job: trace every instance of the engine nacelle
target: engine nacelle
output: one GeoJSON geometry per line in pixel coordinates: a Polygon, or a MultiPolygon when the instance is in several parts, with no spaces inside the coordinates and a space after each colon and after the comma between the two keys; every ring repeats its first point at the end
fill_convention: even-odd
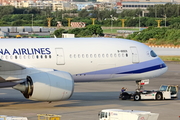
{"type": "Polygon", "coordinates": [[[27,81],[24,82],[13,87],[13,88],[18,90],[22,92],[25,97],[31,100],[42,101],[49,101],[47,102],[63,100],[68,99],[72,96],[74,89],[74,81],[69,73],[61,71],[50,71],[48,72],[40,72],[31,74],[27,76],[27,81]]]}

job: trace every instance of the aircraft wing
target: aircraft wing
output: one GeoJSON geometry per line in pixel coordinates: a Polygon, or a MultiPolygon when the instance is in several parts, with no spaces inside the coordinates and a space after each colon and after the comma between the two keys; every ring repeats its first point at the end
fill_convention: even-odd
{"type": "Polygon", "coordinates": [[[3,60],[0,59],[0,88],[5,87],[10,87],[15,85],[19,83],[20,81],[21,83],[23,79],[21,78],[23,78],[22,75],[23,72],[21,71],[23,71],[27,68],[26,67],[15,63],[3,60]],[[12,82],[13,81],[15,82],[12,82]]]}
{"type": "Polygon", "coordinates": [[[0,61],[0,88],[2,87],[13,86],[20,82],[24,82],[22,81],[26,80],[27,76],[30,74],[36,73],[44,71],[44,72],[53,71],[54,71],[54,69],[42,68],[35,68],[31,66],[25,66],[15,63],[9,61],[1,60],[0,61]]]}
{"type": "Polygon", "coordinates": [[[22,70],[26,68],[26,67],[23,66],[18,64],[14,63],[8,61],[0,60],[0,72],[5,71],[9,71],[22,70]]]}
{"type": "Polygon", "coordinates": [[[22,72],[23,74],[22,70],[23,72],[26,68],[26,67],[15,63],[3,60],[0,59],[0,87],[7,86],[11,86],[13,84],[12,81],[21,81],[22,79],[22,72]]]}

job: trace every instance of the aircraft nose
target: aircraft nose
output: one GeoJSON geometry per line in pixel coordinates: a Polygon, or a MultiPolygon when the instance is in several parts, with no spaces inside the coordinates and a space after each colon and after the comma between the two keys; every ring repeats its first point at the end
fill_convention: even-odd
{"type": "Polygon", "coordinates": [[[167,67],[165,63],[163,62],[164,63],[160,64],[161,69],[162,68],[166,68],[167,67]]]}
{"type": "Polygon", "coordinates": [[[164,62],[159,58],[162,62],[161,61],[160,66],[162,73],[162,74],[166,72],[168,69],[167,65],[164,63],[166,62],[164,62]]]}

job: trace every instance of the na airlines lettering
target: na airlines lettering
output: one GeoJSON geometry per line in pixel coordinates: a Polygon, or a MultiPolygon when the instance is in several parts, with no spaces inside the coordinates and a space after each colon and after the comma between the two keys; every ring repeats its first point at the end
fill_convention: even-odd
{"type": "Polygon", "coordinates": [[[51,54],[50,48],[16,48],[18,49],[14,48],[13,50],[4,49],[0,49],[0,54],[3,55],[33,55],[40,54],[47,55],[51,54]]]}

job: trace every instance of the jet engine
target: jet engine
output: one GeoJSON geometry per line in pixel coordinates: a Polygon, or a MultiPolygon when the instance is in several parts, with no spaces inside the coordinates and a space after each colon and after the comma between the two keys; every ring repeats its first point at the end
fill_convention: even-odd
{"type": "Polygon", "coordinates": [[[46,72],[41,72],[30,74],[27,77],[25,82],[18,84],[12,88],[21,91],[25,98],[32,100],[41,101],[49,101],[47,102],[63,100],[68,99],[72,96],[74,89],[74,81],[72,77],[69,73],[62,71],[50,71],[46,72]]]}

